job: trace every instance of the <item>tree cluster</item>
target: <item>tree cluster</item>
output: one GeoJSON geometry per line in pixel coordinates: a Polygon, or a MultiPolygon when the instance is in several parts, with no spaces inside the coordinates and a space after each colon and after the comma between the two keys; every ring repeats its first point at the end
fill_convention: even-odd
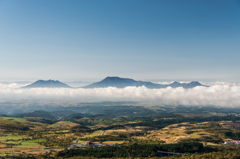
{"type": "Polygon", "coordinates": [[[93,148],[81,149],[77,149],[65,150],[61,151],[56,154],[56,157],[64,157],[64,158],[76,156],[91,156],[101,158],[122,157],[143,157],[156,156],[158,155],[157,151],[179,152],[182,153],[188,152],[191,153],[198,152],[202,151],[203,147],[203,144],[195,142],[191,142],[193,143],[187,143],[167,144],[143,144],[145,145],[135,144],[127,146],[121,146],[103,147],[93,148]]]}

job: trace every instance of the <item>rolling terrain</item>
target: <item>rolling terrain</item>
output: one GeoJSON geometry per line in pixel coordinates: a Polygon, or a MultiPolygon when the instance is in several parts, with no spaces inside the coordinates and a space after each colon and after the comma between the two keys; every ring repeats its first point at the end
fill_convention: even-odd
{"type": "Polygon", "coordinates": [[[1,115],[0,120],[0,156],[27,158],[30,154],[32,158],[46,157],[57,158],[62,157],[66,158],[75,157],[73,158],[90,156],[98,158],[125,157],[131,156],[134,157],[158,157],[157,151],[165,151],[176,152],[199,155],[203,153],[207,154],[216,151],[224,153],[226,149],[230,153],[234,153],[240,148],[236,145],[224,145],[224,141],[238,140],[240,124],[239,110],[235,109],[230,110],[217,108],[205,107],[194,108],[181,106],[174,107],[166,106],[143,107],[137,106],[83,106],[75,109],[75,111],[69,111],[63,114],[64,110],[46,111],[36,111],[27,113],[17,114],[13,116],[1,115]],[[75,113],[78,108],[81,113],[75,113]],[[101,145],[98,147],[91,147],[95,145],[101,145]]]}

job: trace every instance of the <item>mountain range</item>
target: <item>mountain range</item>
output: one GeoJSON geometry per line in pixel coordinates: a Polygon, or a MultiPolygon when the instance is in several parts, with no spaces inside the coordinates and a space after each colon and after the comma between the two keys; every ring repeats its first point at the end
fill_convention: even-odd
{"type": "MultiPolygon", "coordinates": [[[[149,82],[141,81],[137,81],[129,78],[111,77],[106,77],[106,78],[99,82],[94,83],[83,87],[77,87],[80,88],[100,88],[111,87],[124,88],[130,86],[134,86],[138,87],[140,86],[144,86],[151,89],[156,89],[170,87],[174,88],[179,87],[188,88],[192,88],[198,86],[205,86],[200,83],[196,81],[193,81],[189,83],[183,83],[175,82],[166,85],[149,82]]],[[[37,88],[41,87],[54,88],[73,88],[66,84],[59,81],[50,80],[44,81],[46,80],[39,80],[29,85],[28,85],[21,88],[37,88]]]]}
{"type": "Polygon", "coordinates": [[[202,84],[196,81],[193,81],[189,83],[184,83],[174,82],[170,84],[166,85],[153,83],[151,82],[140,81],[136,81],[132,79],[127,78],[113,77],[106,77],[106,78],[99,82],[94,83],[83,87],[81,88],[98,88],[111,87],[124,88],[130,86],[134,86],[138,87],[140,86],[144,86],[151,89],[165,88],[170,86],[170,87],[174,88],[179,87],[188,88],[192,88],[198,86],[203,86],[202,84]]]}

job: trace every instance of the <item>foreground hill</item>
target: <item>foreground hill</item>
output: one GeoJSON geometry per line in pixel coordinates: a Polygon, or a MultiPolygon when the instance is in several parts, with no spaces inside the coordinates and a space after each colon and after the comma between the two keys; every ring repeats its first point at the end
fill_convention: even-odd
{"type": "Polygon", "coordinates": [[[106,77],[106,78],[99,82],[94,83],[83,87],[81,88],[97,88],[112,87],[123,88],[129,86],[134,86],[138,87],[140,86],[144,86],[148,88],[154,89],[163,88],[169,87],[169,86],[173,88],[179,87],[188,88],[192,88],[198,86],[203,86],[202,84],[196,81],[193,81],[189,83],[184,83],[174,82],[168,85],[156,84],[156,83],[141,81],[136,81],[132,79],[127,78],[113,77],[106,77]]]}
{"type": "Polygon", "coordinates": [[[29,85],[22,87],[23,88],[40,88],[38,87],[42,88],[40,87],[45,88],[71,88],[70,86],[57,80],[56,81],[52,80],[39,80],[29,85]]]}

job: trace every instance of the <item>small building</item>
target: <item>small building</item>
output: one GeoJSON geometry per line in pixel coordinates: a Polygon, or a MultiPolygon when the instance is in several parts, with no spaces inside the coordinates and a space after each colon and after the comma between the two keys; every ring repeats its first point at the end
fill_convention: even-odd
{"type": "Polygon", "coordinates": [[[240,141],[236,140],[231,140],[233,141],[225,141],[224,144],[231,144],[236,143],[234,144],[240,145],[240,141]]]}

